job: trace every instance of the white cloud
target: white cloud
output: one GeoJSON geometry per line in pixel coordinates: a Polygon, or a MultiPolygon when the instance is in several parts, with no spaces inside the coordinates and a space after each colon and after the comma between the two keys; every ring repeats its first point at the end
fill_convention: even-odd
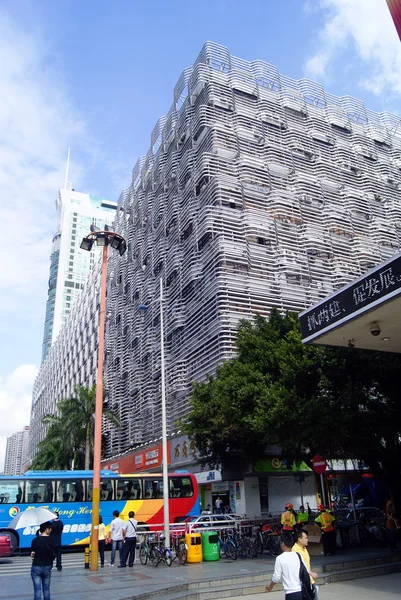
{"type": "MultiPolygon", "coordinates": [[[[23,31],[20,24],[0,10],[0,183],[0,194],[2,242],[0,246],[0,310],[9,313],[12,319],[23,310],[42,319],[44,314],[51,242],[56,226],[55,197],[64,180],[64,171],[67,149],[70,145],[81,148],[89,147],[87,134],[83,121],[71,106],[60,73],[48,69],[50,49],[39,35],[23,31]]],[[[80,170],[78,165],[74,165],[74,177],[79,177],[80,170]]]]}
{"type": "MultiPolygon", "coordinates": [[[[391,17],[390,13],[384,0],[320,0],[318,5],[324,20],[324,25],[318,36],[319,49],[308,60],[305,68],[307,76],[317,80],[330,79],[338,68],[344,69],[357,66],[360,70],[359,85],[363,88],[377,95],[388,94],[401,94],[401,44],[391,17]],[[341,57],[341,67],[338,61],[341,57]]],[[[310,4],[306,4],[306,9],[310,10],[310,4]]]]}
{"type": "Polygon", "coordinates": [[[23,427],[29,424],[31,403],[32,386],[38,371],[37,366],[30,364],[26,364],[18,367],[6,377],[0,380],[0,471],[4,470],[3,469],[7,437],[18,431],[22,431],[23,427]]]}

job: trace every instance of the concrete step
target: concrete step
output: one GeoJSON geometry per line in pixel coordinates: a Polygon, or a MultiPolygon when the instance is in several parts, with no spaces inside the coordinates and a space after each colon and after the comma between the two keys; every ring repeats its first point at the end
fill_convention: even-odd
{"type": "MultiPolygon", "coordinates": [[[[245,574],[237,576],[231,576],[215,578],[204,580],[157,587],[144,593],[130,596],[124,600],[148,600],[163,595],[163,600],[218,600],[264,593],[266,584],[271,580],[272,571],[270,564],[265,573],[245,574]]],[[[326,564],[314,569],[320,575],[316,583],[319,585],[379,575],[385,575],[390,573],[401,572],[401,555],[394,554],[380,557],[375,557],[351,561],[343,561],[326,564]]],[[[275,590],[280,591],[283,587],[279,584],[275,586],[275,590]]]]}

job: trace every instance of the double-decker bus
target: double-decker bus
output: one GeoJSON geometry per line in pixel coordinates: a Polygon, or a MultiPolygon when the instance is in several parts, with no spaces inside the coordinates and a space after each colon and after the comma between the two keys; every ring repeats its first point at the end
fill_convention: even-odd
{"type": "MultiPolygon", "coordinates": [[[[0,532],[5,531],[11,534],[14,549],[18,547],[22,549],[29,548],[38,526],[29,526],[16,530],[8,528],[10,521],[21,511],[35,507],[45,507],[52,511],[57,511],[64,525],[62,540],[63,546],[75,546],[88,544],[91,530],[92,496],[93,471],[28,471],[22,476],[0,476],[0,532]]],[[[160,474],[117,474],[112,471],[102,470],[101,474],[100,493],[100,512],[108,531],[114,510],[118,510],[122,518],[127,518],[129,511],[134,511],[139,524],[151,530],[163,523],[163,480],[160,474]]],[[[170,522],[176,522],[183,519],[187,516],[200,514],[198,486],[194,475],[184,471],[169,473],[169,506],[170,522]]]]}

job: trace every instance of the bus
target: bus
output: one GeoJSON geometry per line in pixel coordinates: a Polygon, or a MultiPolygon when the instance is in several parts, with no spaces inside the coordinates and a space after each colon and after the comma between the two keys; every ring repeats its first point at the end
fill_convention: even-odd
{"type": "MultiPolygon", "coordinates": [[[[0,476],[0,532],[7,532],[11,535],[13,548],[28,549],[39,526],[30,526],[16,530],[8,528],[10,521],[21,511],[39,506],[58,512],[64,525],[62,540],[63,546],[76,546],[88,544],[90,539],[92,504],[92,471],[28,471],[22,476],[0,476]]],[[[107,470],[102,470],[100,486],[100,511],[107,531],[109,530],[113,511],[118,510],[122,519],[128,517],[129,511],[134,511],[139,525],[143,525],[146,530],[162,529],[163,517],[163,477],[158,474],[120,474],[107,470]]],[[[177,471],[168,474],[169,484],[169,503],[170,523],[182,520],[188,516],[200,515],[200,508],[198,486],[194,475],[185,471],[177,471]]]]}

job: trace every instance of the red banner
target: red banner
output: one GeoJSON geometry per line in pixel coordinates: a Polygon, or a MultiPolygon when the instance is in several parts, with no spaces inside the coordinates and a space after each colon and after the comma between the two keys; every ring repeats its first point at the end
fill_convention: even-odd
{"type": "MultiPolygon", "coordinates": [[[[116,461],[111,460],[103,463],[102,465],[102,469],[109,469],[121,473],[133,473],[158,469],[160,472],[162,468],[162,445],[158,444],[149,448],[119,457],[116,461]]],[[[167,456],[168,464],[170,464],[170,440],[167,443],[167,456]]]]}

